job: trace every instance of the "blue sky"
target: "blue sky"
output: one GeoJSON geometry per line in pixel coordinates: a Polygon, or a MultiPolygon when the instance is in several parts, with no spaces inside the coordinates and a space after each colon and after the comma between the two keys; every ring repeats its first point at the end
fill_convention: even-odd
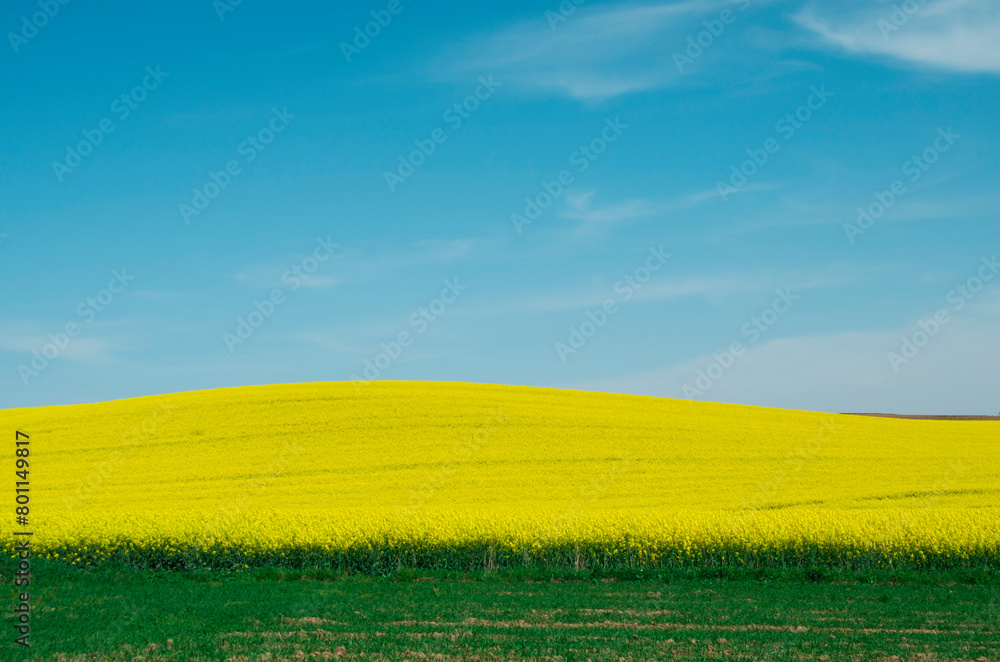
{"type": "Polygon", "coordinates": [[[1000,7],[986,0],[912,0],[908,3],[704,1],[663,3],[567,2],[438,3],[408,0],[362,3],[61,3],[15,1],[0,10],[5,101],[0,106],[0,248],[4,303],[0,329],[0,407],[64,404],[233,385],[373,378],[486,382],[611,391],[817,410],[995,414],[1000,408],[1000,290],[997,286],[1000,7]]]}

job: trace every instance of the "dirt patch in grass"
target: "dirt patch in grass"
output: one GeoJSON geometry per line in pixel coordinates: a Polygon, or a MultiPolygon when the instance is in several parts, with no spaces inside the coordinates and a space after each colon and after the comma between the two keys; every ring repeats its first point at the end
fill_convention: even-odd
{"type": "MultiPolygon", "coordinates": [[[[748,624],[735,625],[682,623],[633,623],[611,620],[580,622],[551,621],[547,615],[542,615],[542,621],[512,620],[492,620],[476,618],[469,618],[459,622],[403,620],[385,623],[392,627],[451,628],[473,627],[508,629],[621,629],[641,631],[646,630],[669,630],[740,631],[783,631],[800,633],[812,630],[821,632],[861,634],[922,634],[937,635],[974,634],[973,630],[964,629],[946,630],[923,628],[855,628],[841,626],[812,628],[800,625],[748,624]]],[[[323,629],[301,630],[286,632],[234,632],[225,634],[236,636],[259,636],[288,638],[293,637],[306,638],[311,636],[324,637],[333,636],[323,629]]],[[[602,609],[581,609],[582,614],[618,614],[642,617],[666,615],[676,612],[602,609]]],[[[298,619],[282,618],[283,622],[295,625],[338,625],[345,626],[350,624],[314,617],[307,617],[298,619]]],[[[417,634],[423,637],[455,637],[454,633],[425,632],[417,634]]],[[[850,621],[858,619],[827,617],[819,620],[830,621],[850,621]]]]}
{"type": "Polygon", "coordinates": [[[395,621],[388,624],[397,627],[467,627],[471,626],[506,629],[607,629],[648,630],[699,630],[744,631],[766,630],[771,631],[805,632],[809,630],[807,626],[754,624],[738,625],[711,625],[676,623],[641,624],[607,620],[596,622],[564,622],[556,621],[530,622],[522,619],[511,621],[496,621],[474,618],[470,618],[460,622],[420,621],[395,621]]]}

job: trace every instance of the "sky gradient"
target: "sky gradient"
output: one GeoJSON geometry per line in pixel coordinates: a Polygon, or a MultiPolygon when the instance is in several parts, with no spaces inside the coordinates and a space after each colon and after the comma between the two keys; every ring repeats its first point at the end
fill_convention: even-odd
{"type": "Polygon", "coordinates": [[[0,10],[5,39],[0,68],[7,92],[0,113],[0,242],[5,304],[0,326],[0,407],[79,403],[167,392],[252,384],[359,379],[447,380],[574,388],[815,410],[939,414],[1000,413],[1000,313],[997,162],[1000,154],[1000,5],[984,0],[885,2],[507,2],[480,4],[391,0],[362,3],[159,2],[91,4],[17,1],[0,10]]]}

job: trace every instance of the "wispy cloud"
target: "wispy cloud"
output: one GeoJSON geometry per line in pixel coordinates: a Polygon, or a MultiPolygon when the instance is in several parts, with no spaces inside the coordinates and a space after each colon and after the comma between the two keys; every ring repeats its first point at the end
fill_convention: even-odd
{"type": "MultiPolygon", "coordinates": [[[[888,352],[899,351],[900,339],[915,332],[916,323],[895,329],[860,330],[773,339],[752,347],[704,393],[704,400],[797,409],[844,412],[963,414],[995,414],[998,407],[995,395],[1000,387],[1000,350],[994,341],[1000,321],[1000,297],[990,296],[975,304],[943,328],[935,338],[898,372],[893,370],[887,358],[888,352]]],[[[692,383],[699,370],[703,370],[716,359],[709,354],[669,366],[619,378],[599,380],[573,386],[593,390],[632,393],[683,398],[683,385],[692,383]]]]}
{"type": "Polygon", "coordinates": [[[562,217],[581,221],[584,225],[605,225],[654,215],[658,213],[659,209],[648,201],[643,199],[630,199],[615,204],[603,205],[594,204],[594,191],[578,193],[574,192],[566,194],[567,208],[561,213],[562,217]]]}
{"type": "MultiPolygon", "coordinates": [[[[421,240],[394,250],[370,252],[357,248],[344,248],[331,260],[321,265],[317,272],[300,281],[302,287],[317,289],[329,288],[343,283],[383,279],[409,269],[448,264],[474,259],[488,242],[483,239],[437,239],[421,240]]],[[[232,277],[236,282],[252,287],[281,287],[287,273],[290,277],[296,275],[290,270],[297,260],[290,257],[284,262],[271,262],[249,265],[233,273],[232,277]]]]}
{"type": "MultiPolygon", "coordinates": [[[[283,270],[275,265],[254,265],[235,273],[233,278],[240,283],[252,287],[262,288],[269,287],[280,287],[287,284],[282,279],[287,274],[291,277],[296,275],[289,270],[283,270]]],[[[317,275],[313,274],[305,278],[295,278],[300,287],[315,289],[328,288],[344,282],[346,280],[330,276],[317,275]]]]}
{"type": "MultiPolygon", "coordinates": [[[[121,349],[120,338],[94,337],[79,337],[71,339],[59,352],[58,356],[63,358],[86,363],[105,363],[112,360],[112,354],[115,350],[121,349]]],[[[0,332],[0,350],[21,355],[20,358],[26,363],[31,361],[31,351],[38,351],[45,346],[52,344],[52,340],[45,334],[38,334],[11,332],[0,332]]]]}
{"type": "MultiPolygon", "coordinates": [[[[713,300],[723,300],[755,293],[770,293],[776,288],[795,283],[795,291],[802,291],[846,285],[854,281],[854,274],[842,266],[836,265],[808,274],[797,274],[772,272],[748,273],[733,273],[716,276],[694,276],[656,279],[635,290],[632,302],[658,302],[697,297],[713,300]]],[[[576,310],[599,306],[614,294],[614,283],[605,282],[579,289],[532,293],[497,302],[485,308],[469,308],[458,314],[469,315],[498,315],[576,310]]]]}
{"type": "MultiPolygon", "coordinates": [[[[517,298],[492,306],[486,311],[473,311],[469,314],[483,313],[496,314],[552,312],[598,307],[613,294],[613,286],[607,285],[602,287],[594,286],[584,290],[555,292],[529,295],[517,298]]],[[[650,283],[635,292],[635,300],[650,301],[675,299],[712,293],[730,292],[744,287],[746,283],[738,278],[713,278],[694,277],[690,278],[673,279],[658,283],[650,283]]]]}
{"type": "Polygon", "coordinates": [[[826,42],[853,54],[882,56],[896,61],[954,71],[974,73],[1000,73],[1000,4],[992,0],[928,0],[918,3],[914,0],[912,4],[920,7],[909,13],[901,7],[911,3],[865,2],[844,11],[839,4],[811,2],[796,14],[795,19],[800,25],[812,31],[826,42]]]}
{"type": "MultiPolygon", "coordinates": [[[[664,200],[654,200],[643,198],[629,198],[616,203],[600,204],[596,201],[597,191],[571,191],[566,194],[564,207],[559,213],[560,217],[579,221],[580,225],[576,230],[576,234],[592,234],[604,229],[609,229],[622,222],[644,218],[676,214],[708,203],[721,196],[715,188],[709,190],[699,191],[664,200]]],[[[781,183],[762,183],[746,185],[742,191],[758,191],[781,188],[781,183]]]]}
{"type": "Polygon", "coordinates": [[[200,110],[172,113],[163,117],[160,121],[163,126],[171,128],[185,128],[225,124],[231,124],[237,122],[251,122],[255,116],[256,109],[246,107],[221,110],[210,110],[204,109],[200,110]]]}
{"type": "Polygon", "coordinates": [[[699,20],[709,13],[734,4],[723,0],[691,0],[684,2],[581,7],[553,29],[540,11],[537,19],[516,24],[492,35],[469,42],[449,53],[444,68],[456,73],[489,71],[511,86],[544,92],[557,92],[582,100],[602,100],[627,93],[668,86],[683,75],[674,64],[671,53],[683,49],[686,36],[699,25],[699,20]]]}
{"type": "Polygon", "coordinates": [[[294,339],[330,352],[353,355],[362,355],[369,349],[359,345],[352,344],[343,340],[342,334],[336,334],[328,332],[316,331],[309,331],[296,334],[292,337],[294,339]]]}
{"type": "MultiPolygon", "coordinates": [[[[995,414],[998,409],[995,394],[1000,385],[996,376],[1000,371],[1000,353],[989,339],[996,336],[996,327],[971,320],[958,320],[898,374],[893,372],[887,360],[887,352],[895,350],[901,335],[912,330],[853,332],[775,339],[752,348],[705,393],[704,400],[796,409],[842,412],[965,414],[995,414]],[[962,388],[941,387],[960,383],[962,388]]],[[[673,366],[618,379],[600,380],[574,386],[588,389],[682,398],[682,385],[690,383],[714,360],[711,354],[673,366]]]]}

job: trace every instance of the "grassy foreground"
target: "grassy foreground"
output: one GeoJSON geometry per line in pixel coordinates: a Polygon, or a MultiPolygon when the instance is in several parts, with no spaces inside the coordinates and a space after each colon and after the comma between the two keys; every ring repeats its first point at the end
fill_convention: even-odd
{"type": "MultiPolygon", "coordinates": [[[[815,583],[792,578],[699,579],[677,574],[636,581],[588,573],[563,573],[562,577],[501,574],[441,575],[402,573],[387,577],[338,577],[324,573],[263,569],[234,573],[207,572],[185,573],[127,569],[82,570],[40,560],[36,568],[32,650],[15,649],[5,637],[0,660],[291,660],[314,659],[415,660],[654,660],[673,659],[864,660],[1000,660],[1000,587],[995,578],[968,584],[971,575],[940,573],[845,575],[832,582],[815,583]]],[[[2,626],[12,631],[8,616],[2,626]]]]}
{"type": "MultiPolygon", "coordinates": [[[[686,567],[995,568],[1000,562],[1000,449],[997,422],[892,420],[588,392],[473,384],[410,382],[342,382],[219,389],[86,405],[0,410],[0,429],[30,433],[30,527],[35,553],[77,564],[123,563],[156,568],[237,568],[272,565],[317,567],[382,574],[402,566],[469,571],[505,568],[682,568],[686,567]]],[[[13,546],[13,517],[0,519],[0,550],[13,546]]]]}

